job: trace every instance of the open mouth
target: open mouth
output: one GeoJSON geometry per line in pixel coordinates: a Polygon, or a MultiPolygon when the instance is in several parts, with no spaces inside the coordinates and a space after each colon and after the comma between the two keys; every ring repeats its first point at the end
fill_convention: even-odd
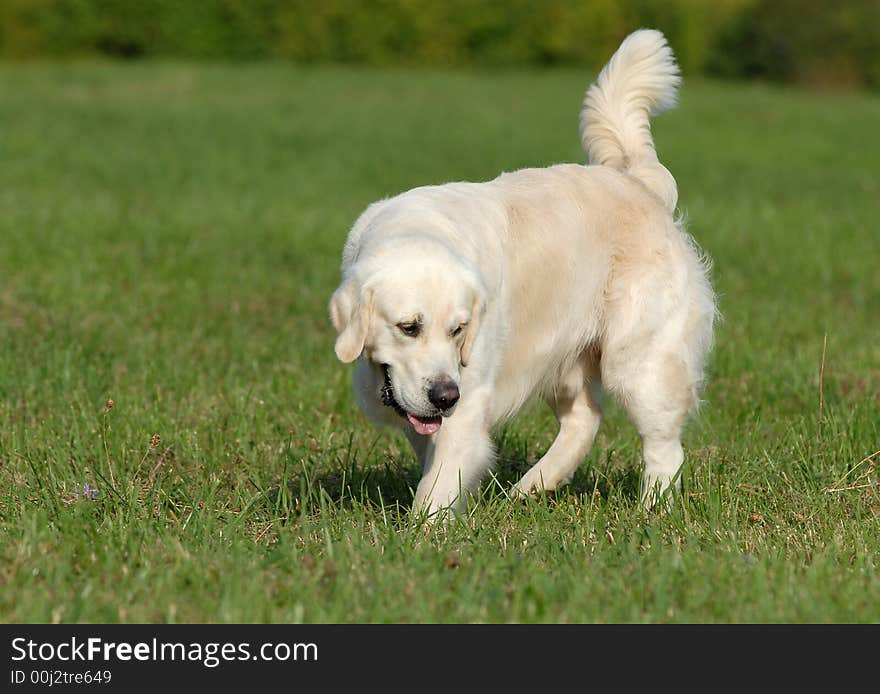
{"type": "Polygon", "coordinates": [[[388,365],[384,364],[381,365],[384,375],[384,381],[381,391],[381,398],[384,405],[392,408],[402,417],[408,420],[418,434],[423,435],[430,435],[436,433],[440,428],[442,424],[442,417],[438,415],[433,417],[423,417],[412,414],[406,411],[398,402],[394,396],[388,365]]]}

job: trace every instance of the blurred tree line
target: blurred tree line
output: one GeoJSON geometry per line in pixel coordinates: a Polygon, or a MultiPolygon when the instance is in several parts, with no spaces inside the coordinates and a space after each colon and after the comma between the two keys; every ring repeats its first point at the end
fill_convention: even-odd
{"type": "Polygon", "coordinates": [[[880,87],[880,0],[0,0],[0,58],[11,59],[74,57],[100,55],[121,58],[160,57],[231,59],[285,59],[303,62],[340,62],[379,65],[469,66],[602,65],[627,33],[641,26],[659,27],[667,36],[685,72],[819,84],[841,84],[880,87]]]}

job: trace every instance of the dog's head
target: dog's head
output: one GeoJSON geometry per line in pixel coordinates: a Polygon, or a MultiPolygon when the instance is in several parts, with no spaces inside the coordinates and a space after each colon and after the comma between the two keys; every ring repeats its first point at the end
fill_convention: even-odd
{"type": "Polygon", "coordinates": [[[375,396],[407,419],[420,435],[433,434],[441,427],[443,416],[451,415],[461,395],[461,370],[469,363],[485,301],[485,293],[476,273],[451,253],[422,248],[403,250],[359,263],[330,299],[330,317],[338,333],[334,351],[342,362],[349,363],[362,356],[375,372],[380,385],[375,396]]]}

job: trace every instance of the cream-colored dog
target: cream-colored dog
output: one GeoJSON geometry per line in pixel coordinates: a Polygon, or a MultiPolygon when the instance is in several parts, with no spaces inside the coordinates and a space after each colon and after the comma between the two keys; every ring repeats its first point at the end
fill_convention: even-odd
{"type": "Polygon", "coordinates": [[[680,440],[686,417],[696,407],[715,314],[714,298],[703,259],[689,236],[672,217],[678,195],[673,177],[656,157],[648,115],[673,107],[680,78],[673,56],[661,32],[643,29],[628,36],[587,92],[580,118],[581,137],[590,165],[565,164],[506,173],[487,183],[463,182],[417,188],[369,206],[353,226],[344,249],[341,284],[330,300],[330,317],[339,334],[334,348],[341,362],[356,361],[354,388],[359,405],[374,422],[402,427],[421,462],[423,474],[416,493],[415,509],[432,514],[443,508],[460,508],[493,465],[491,430],[535,395],[547,400],[560,422],[559,434],[547,452],[514,486],[515,495],[555,489],[569,481],[592,445],[600,420],[599,387],[616,397],[634,421],[644,444],[643,504],[650,506],[677,480],[684,456],[680,440]]]}

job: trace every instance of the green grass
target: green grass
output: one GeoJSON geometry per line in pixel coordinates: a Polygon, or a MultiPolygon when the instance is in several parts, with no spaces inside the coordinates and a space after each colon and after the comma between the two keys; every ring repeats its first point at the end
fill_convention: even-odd
{"type": "Polygon", "coordinates": [[[702,414],[689,426],[683,498],[671,513],[645,516],[636,508],[639,444],[633,427],[611,403],[595,447],[570,487],[550,498],[514,505],[501,491],[544,451],[555,434],[553,418],[535,406],[500,432],[498,474],[467,521],[427,533],[405,513],[419,473],[404,440],[368,427],[349,394],[351,369],[335,361],[325,303],[336,284],[342,243],[350,223],[369,202],[420,184],[493,177],[502,170],[581,159],[575,119],[589,75],[574,71],[476,74],[291,67],[73,64],[0,66],[0,621],[75,622],[365,622],[880,621],[880,499],[875,451],[880,449],[880,153],[877,97],[686,81],[679,110],[656,120],[655,133],[662,159],[676,176],[691,232],[713,258],[722,315],[702,414]],[[86,482],[100,491],[94,499],[74,501],[86,482]]]}

